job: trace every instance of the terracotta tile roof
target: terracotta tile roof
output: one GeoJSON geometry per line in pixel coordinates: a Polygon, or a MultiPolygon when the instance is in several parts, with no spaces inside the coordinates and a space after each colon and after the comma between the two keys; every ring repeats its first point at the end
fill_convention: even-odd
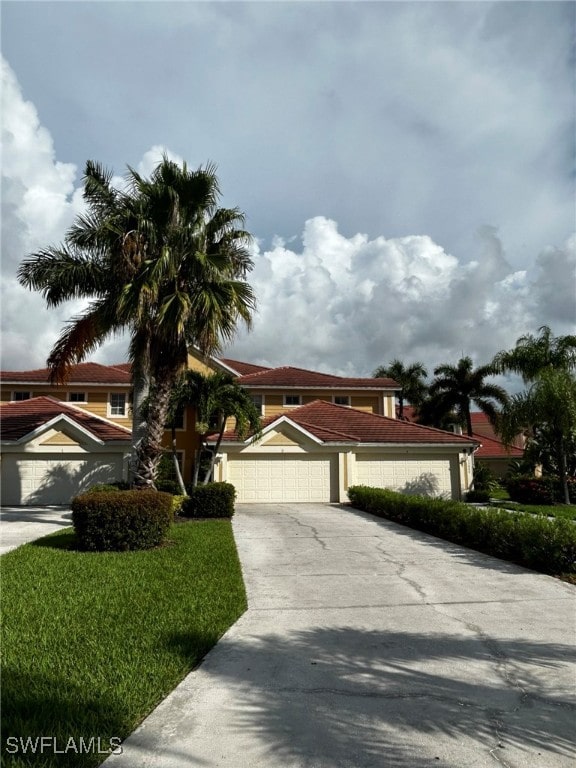
{"type": "Polygon", "coordinates": [[[0,425],[2,441],[14,441],[19,440],[61,414],[65,415],[104,442],[131,441],[131,431],[114,424],[86,411],[50,397],[41,396],[22,401],[9,402],[0,405],[0,425]]]}
{"type": "Polygon", "coordinates": [[[505,458],[509,459],[522,457],[524,453],[522,449],[516,446],[507,446],[500,441],[480,434],[474,433],[473,438],[481,443],[481,447],[476,451],[475,456],[480,459],[497,458],[505,458]]]}
{"type": "Polygon", "coordinates": [[[125,372],[129,374],[131,374],[132,370],[132,364],[129,362],[125,362],[121,363],[115,364],[108,366],[108,367],[112,369],[117,369],[125,372]]]}
{"type": "MultiPolygon", "coordinates": [[[[464,436],[460,436],[453,433],[361,411],[355,409],[318,400],[263,421],[263,429],[283,418],[288,418],[325,443],[341,442],[397,444],[446,445],[462,445],[462,449],[477,441],[464,436]]],[[[237,435],[231,431],[224,434],[224,441],[237,441],[237,435]]]]}
{"type": "Polygon", "coordinates": [[[391,389],[399,389],[399,385],[394,380],[387,378],[354,378],[344,377],[288,366],[284,366],[242,376],[238,378],[238,383],[247,387],[285,387],[307,389],[370,389],[374,390],[386,388],[391,389]]]}
{"type": "Polygon", "coordinates": [[[242,376],[248,375],[253,373],[257,373],[271,369],[267,367],[226,358],[218,358],[218,360],[242,376]]]}
{"type": "MultiPolygon", "coordinates": [[[[131,385],[131,375],[124,367],[108,366],[90,362],[72,366],[69,378],[66,383],[67,385],[78,384],[98,384],[131,385]]],[[[39,383],[46,384],[49,380],[49,372],[47,368],[24,371],[0,371],[0,380],[4,383],[39,383]]]]}

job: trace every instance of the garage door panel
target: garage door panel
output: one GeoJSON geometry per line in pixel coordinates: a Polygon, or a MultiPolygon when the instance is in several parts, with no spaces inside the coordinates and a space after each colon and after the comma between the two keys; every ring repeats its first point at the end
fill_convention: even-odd
{"type": "Polygon", "coordinates": [[[356,475],[358,484],[374,487],[380,487],[407,493],[431,496],[444,496],[448,498],[452,496],[452,482],[449,458],[428,459],[424,458],[385,459],[374,454],[366,454],[356,456],[356,475]]]}
{"type": "Polygon", "coordinates": [[[330,501],[332,497],[332,479],[336,457],[327,455],[312,455],[292,456],[268,454],[261,454],[252,456],[228,457],[228,479],[236,488],[238,502],[278,502],[323,502],[330,501]]]}
{"type": "Polygon", "coordinates": [[[116,481],[123,478],[123,454],[105,454],[79,457],[62,455],[57,458],[34,457],[29,454],[3,454],[1,468],[2,505],[13,505],[68,504],[73,496],[84,491],[95,483],[116,481]]]}

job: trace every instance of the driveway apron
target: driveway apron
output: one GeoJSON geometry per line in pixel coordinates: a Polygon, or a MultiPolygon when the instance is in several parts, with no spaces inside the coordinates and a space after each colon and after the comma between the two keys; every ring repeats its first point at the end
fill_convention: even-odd
{"type": "Polygon", "coordinates": [[[72,515],[69,508],[60,506],[44,507],[4,507],[0,508],[0,556],[24,544],[72,525],[72,515]]]}
{"type": "Polygon", "coordinates": [[[123,744],[123,754],[108,757],[106,768],[357,768],[406,767],[481,768],[500,765],[510,768],[567,768],[575,764],[575,587],[556,580],[339,505],[303,504],[238,505],[234,528],[248,593],[249,609],[202,662],[123,744]]]}

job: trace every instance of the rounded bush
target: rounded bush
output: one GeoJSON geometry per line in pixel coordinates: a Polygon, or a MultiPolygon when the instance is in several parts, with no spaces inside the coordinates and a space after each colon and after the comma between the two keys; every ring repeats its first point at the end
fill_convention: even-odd
{"type": "Polygon", "coordinates": [[[173,518],[171,494],[154,491],[116,491],[110,492],[88,493],[75,497],[72,501],[72,518],[78,545],[84,551],[122,551],[148,549],[157,546],[164,541],[173,518]]]}
{"type": "Polygon", "coordinates": [[[216,482],[198,486],[190,489],[188,498],[183,501],[180,514],[185,517],[196,518],[231,518],[234,513],[234,504],[236,496],[236,491],[233,485],[223,482],[216,482]]]}

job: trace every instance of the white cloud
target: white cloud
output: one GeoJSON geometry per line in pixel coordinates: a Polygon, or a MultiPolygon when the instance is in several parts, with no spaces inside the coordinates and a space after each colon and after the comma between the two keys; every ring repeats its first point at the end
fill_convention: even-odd
{"type": "Polygon", "coordinates": [[[560,333],[570,332],[570,310],[574,315],[574,260],[574,237],[563,248],[546,250],[538,259],[539,270],[531,280],[526,271],[514,271],[507,262],[500,239],[492,226],[478,232],[480,259],[465,264],[426,236],[370,240],[363,234],[347,238],[339,233],[336,222],[317,216],[305,223],[301,250],[290,250],[280,244],[268,251],[257,251],[252,280],[260,304],[252,333],[239,337],[229,354],[267,364],[292,364],[342,373],[370,374],[375,367],[396,357],[422,360],[429,368],[470,354],[478,364],[489,361],[499,349],[511,347],[519,336],[547,321],[560,333]],[[553,309],[548,306],[554,286],[563,300],[553,309]],[[552,322],[562,307],[561,325],[552,322]]]}
{"type": "Polygon", "coordinates": [[[55,311],[48,311],[40,295],[29,292],[20,286],[16,279],[16,271],[20,262],[28,253],[52,243],[57,243],[83,205],[80,190],[75,188],[76,169],[74,165],[56,161],[52,139],[48,131],[41,125],[34,104],[24,100],[15,75],[3,59],[1,65],[2,93],[2,264],[3,276],[1,290],[2,324],[2,350],[3,366],[18,369],[42,366],[64,320],[79,309],[81,303],[73,302],[55,311]]]}
{"type": "MultiPolygon", "coordinates": [[[[575,316],[576,235],[561,244],[533,254],[522,270],[511,266],[497,229],[486,225],[477,234],[473,261],[449,252],[428,234],[395,237],[342,234],[335,220],[321,215],[307,219],[300,239],[293,231],[272,237],[272,246],[267,250],[262,239],[255,239],[255,269],[251,276],[259,307],[252,334],[241,334],[227,355],[272,365],[289,364],[346,374],[369,375],[376,366],[397,357],[425,362],[429,368],[470,353],[478,363],[488,361],[497,350],[512,346],[516,338],[546,323],[557,333],[573,332],[575,316]]],[[[4,149],[2,201],[3,243],[2,318],[2,366],[6,369],[23,369],[42,366],[65,321],[78,311],[79,303],[48,311],[40,295],[24,290],[16,281],[17,264],[31,251],[60,242],[83,203],[75,165],[58,161],[50,133],[40,123],[34,104],[25,100],[12,70],[3,62],[3,145],[4,149]]],[[[182,158],[160,145],[153,145],[135,166],[146,176],[164,152],[178,163],[182,158]]],[[[92,357],[103,362],[117,362],[125,356],[126,340],[113,339],[92,357]]]]}

